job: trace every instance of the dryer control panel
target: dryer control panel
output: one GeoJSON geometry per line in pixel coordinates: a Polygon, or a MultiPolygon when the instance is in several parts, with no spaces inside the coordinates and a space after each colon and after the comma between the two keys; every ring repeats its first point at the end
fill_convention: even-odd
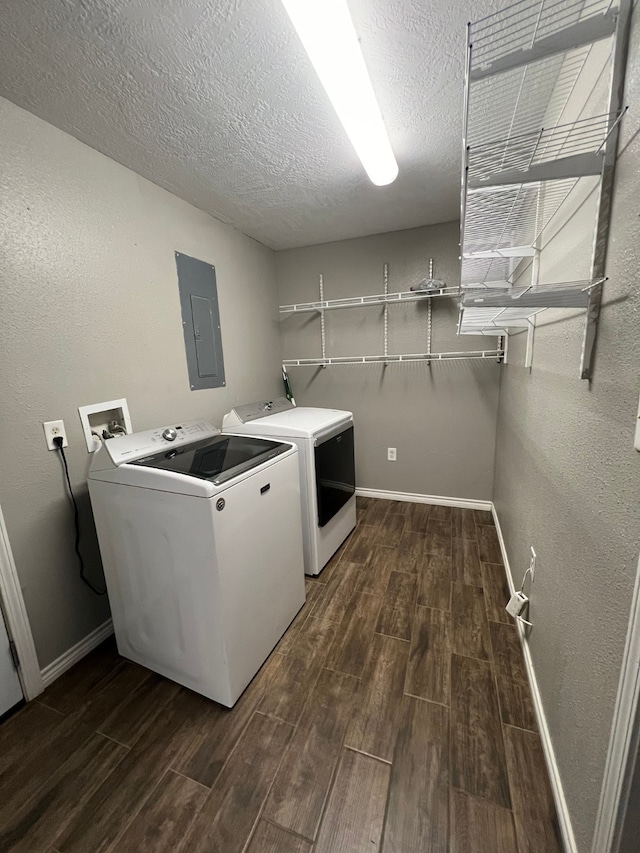
{"type": "Polygon", "coordinates": [[[223,421],[223,427],[227,428],[285,411],[295,408],[293,403],[285,397],[280,397],[272,400],[261,401],[236,407],[224,416],[223,421]]]}
{"type": "Polygon", "coordinates": [[[183,445],[214,437],[220,434],[220,430],[205,421],[177,422],[179,423],[150,430],[113,438],[105,441],[103,450],[107,451],[108,461],[103,451],[95,454],[93,470],[98,470],[113,466],[117,467],[122,464],[161,451],[166,447],[183,445]]]}

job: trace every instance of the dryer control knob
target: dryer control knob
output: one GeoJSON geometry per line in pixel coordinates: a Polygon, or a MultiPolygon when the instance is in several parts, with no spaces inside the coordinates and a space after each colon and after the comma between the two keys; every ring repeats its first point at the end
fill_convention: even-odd
{"type": "Polygon", "coordinates": [[[163,431],[162,436],[165,440],[169,441],[173,441],[177,438],[177,433],[175,429],[171,428],[168,428],[163,431]]]}

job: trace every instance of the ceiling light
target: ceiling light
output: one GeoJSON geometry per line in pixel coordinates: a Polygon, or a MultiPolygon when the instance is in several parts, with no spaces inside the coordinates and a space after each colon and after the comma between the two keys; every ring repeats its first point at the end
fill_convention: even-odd
{"type": "Polygon", "coordinates": [[[391,183],[397,177],[398,169],[366,67],[346,0],[281,0],[356,152],[372,182],[380,186],[391,183]]]}

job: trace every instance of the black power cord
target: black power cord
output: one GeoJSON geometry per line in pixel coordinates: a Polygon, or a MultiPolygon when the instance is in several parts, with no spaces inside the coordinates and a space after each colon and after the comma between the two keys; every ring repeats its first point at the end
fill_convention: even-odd
{"type": "Polygon", "coordinates": [[[73,505],[74,511],[75,539],[75,552],[78,558],[80,566],[80,576],[84,583],[97,595],[106,595],[107,589],[101,590],[95,586],[85,575],[85,570],[83,558],[79,548],[80,540],[79,512],[71,484],[68,466],[63,447],[63,439],[60,435],[53,438],[53,443],[60,453],[64,468],[69,494],[73,505]]]}

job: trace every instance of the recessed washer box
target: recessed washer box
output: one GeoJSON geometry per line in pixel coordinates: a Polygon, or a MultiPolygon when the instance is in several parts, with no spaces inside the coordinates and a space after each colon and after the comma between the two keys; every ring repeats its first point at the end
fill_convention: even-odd
{"type": "Polygon", "coordinates": [[[92,453],[100,447],[101,443],[92,433],[102,434],[103,430],[109,431],[109,424],[114,421],[128,434],[133,431],[126,398],[115,400],[79,407],[78,410],[88,451],[92,453]]]}

